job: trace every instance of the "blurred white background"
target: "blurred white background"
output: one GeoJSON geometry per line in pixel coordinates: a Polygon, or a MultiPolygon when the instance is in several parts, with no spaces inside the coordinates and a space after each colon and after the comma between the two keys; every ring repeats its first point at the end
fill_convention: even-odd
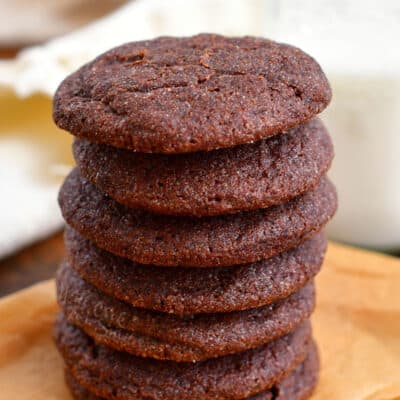
{"type": "MultiPolygon", "coordinates": [[[[2,184],[0,215],[0,256],[61,226],[62,222],[56,204],[56,194],[60,180],[72,163],[69,153],[70,138],[51,124],[51,97],[60,81],[68,74],[104,50],[127,41],[151,38],[160,35],[188,35],[201,32],[215,32],[230,35],[258,35],[293,44],[308,52],[319,61],[331,82],[334,95],[332,104],[323,115],[337,149],[331,175],[338,188],[340,205],[338,213],[330,226],[331,238],[349,243],[384,250],[400,250],[400,79],[400,58],[398,42],[400,35],[400,1],[344,0],[295,1],[291,0],[135,0],[77,30],[37,46],[25,49],[14,60],[0,61],[0,109],[2,113],[0,128],[0,177],[2,184]]],[[[14,38],[30,35],[28,29],[43,28],[43,38],[51,34],[60,34],[98,16],[100,10],[90,1],[71,2],[79,8],[66,8],[66,2],[53,2],[40,10],[39,2],[8,1],[3,16],[21,12],[20,4],[24,9],[24,17],[16,20],[14,38]],[[80,6],[83,11],[80,19],[76,17],[80,6]],[[24,30],[16,26],[23,23],[24,30]],[[36,16],[29,20],[29,13],[36,16]]],[[[105,8],[118,6],[121,2],[105,2],[105,8]]],[[[0,28],[0,44],[8,37],[0,28]]],[[[40,38],[31,36],[33,43],[40,38]]]]}

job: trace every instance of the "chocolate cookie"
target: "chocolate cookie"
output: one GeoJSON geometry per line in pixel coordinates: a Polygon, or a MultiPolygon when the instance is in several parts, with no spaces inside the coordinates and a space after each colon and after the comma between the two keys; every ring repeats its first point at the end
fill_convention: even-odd
{"type": "Polygon", "coordinates": [[[315,294],[314,285],[310,283],[287,298],[264,307],[243,311],[213,314],[202,314],[184,317],[136,308],[103,293],[82,279],[70,266],[68,262],[64,262],[57,273],[57,292],[59,305],[70,322],[82,329],[97,342],[121,351],[125,351],[138,356],[179,361],[193,362],[240,352],[260,346],[288,333],[309,318],[315,306],[315,294]]]}
{"type": "Polygon", "coordinates": [[[284,202],[313,188],[327,171],[333,157],[333,148],[330,138],[320,120],[314,119],[303,125],[292,129],[288,133],[254,143],[215,151],[190,154],[168,155],[144,154],[97,144],[82,140],[76,140],[73,147],[74,155],[83,176],[94,184],[103,192],[122,204],[160,214],[206,216],[234,213],[239,211],[265,208],[284,202]]]}
{"type": "Polygon", "coordinates": [[[315,60],[297,48],[265,39],[248,37],[238,38],[228,38],[217,35],[204,34],[186,38],[163,37],[153,40],[129,43],[110,50],[84,66],[63,81],[55,94],[53,116],[57,125],[75,135],[92,141],[144,152],[167,153],[178,153],[217,149],[247,143],[277,134],[303,123],[322,111],[331,100],[331,91],[327,80],[320,67],[315,60]]]}
{"type": "MultiPolygon", "coordinates": [[[[305,400],[311,395],[317,383],[319,364],[317,352],[315,345],[311,345],[306,360],[301,364],[287,377],[266,391],[256,395],[247,398],[247,400],[305,400]]],[[[91,393],[78,383],[75,379],[72,374],[67,371],[65,375],[67,384],[76,400],[100,400],[104,399],[97,396],[91,393]]],[[[113,397],[108,398],[113,400],[113,397]]]]}
{"type": "Polygon", "coordinates": [[[231,215],[201,218],[161,216],[129,208],[119,204],[101,192],[75,169],[66,179],[60,191],[59,202],[65,220],[75,229],[102,248],[115,254],[143,264],[153,264],[163,266],[190,266],[194,267],[217,266],[226,266],[251,262],[271,257],[302,242],[321,230],[335,212],[337,200],[333,185],[325,177],[313,190],[286,203],[263,210],[250,211],[231,215]]]}
{"type": "Polygon", "coordinates": [[[100,249],[67,225],[65,233],[65,241],[67,256],[72,265],[84,279],[106,293],[136,307],[183,315],[235,311],[263,306],[288,296],[302,287],[316,275],[320,269],[326,248],[326,237],[322,233],[296,247],[269,259],[239,266],[207,269],[172,267],[168,268],[138,264],[100,249]]]}
{"type": "Polygon", "coordinates": [[[97,344],[84,333],[61,316],[56,323],[55,336],[56,343],[66,363],[67,369],[81,385],[97,396],[114,399],[134,399],[173,400],[177,399],[188,400],[242,399],[267,390],[290,374],[291,371],[305,359],[311,343],[310,323],[303,324],[292,333],[259,348],[236,354],[213,359],[197,363],[180,363],[142,358],[119,352],[97,344]]]}

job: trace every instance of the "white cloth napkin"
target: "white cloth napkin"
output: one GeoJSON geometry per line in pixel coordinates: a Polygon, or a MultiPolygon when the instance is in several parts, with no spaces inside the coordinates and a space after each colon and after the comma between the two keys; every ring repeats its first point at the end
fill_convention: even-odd
{"type": "Polygon", "coordinates": [[[0,180],[1,184],[0,217],[1,222],[0,237],[0,257],[7,255],[16,249],[47,235],[61,227],[62,221],[56,200],[58,185],[42,183],[33,178],[31,174],[35,161],[27,147],[11,138],[0,138],[0,180]]]}
{"type": "MultiPolygon", "coordinates": [[[[23,140],[16,133],[24,132],[23,138],[29,137],[30,124],[37,126],[32,134],[38,134],[41,122],[48,135],[52,128],[48,126],[51,115],[48,108],[36,110],[38,94],[46,95],[50,100],[62,79],[83,64],[107,49],[124,42],[150,38],[161,35],[189,35],[206,31],[230,34],[261,34],[269,6],[264,0],[230,0],[227,7],[227,0],[168,0],[137,0],[127,4],[106,17],[72,33],[50,41],[44,45],[32,47],[22,51],[15,60],[0,62],[0,98],[3,104],[21,108],[32,107],[32,113],[21,112],[19,125],[9,132],[7,126],[0,128],[0,227],[0,258],[33,241],[46,236],[62,226],[63,222],[56,201],[59,184],[52,180],[37,179],[33,173],[41,156],[40,149],[31,146],[30,140],[23,140]],[[29,106],[25,105],[29,98],[29,106]]],[[[50,174],[68,171],[68,167],[55,162],[48,167],[50,174]]],[[[0,113],[6,113],[11,110],[1,109],[0,113]]],[[[54,126],[54,135],[60,135],[54,126]]]]}
{"type": "Polygon", "coordinates": [[[270,2],[259,0],[198,0],[191,1],[181,0],[137,0],[127,4],[108,16],[70,34],[53,40],[42,46],[33,47],[21,52],[16,61],[0,63],[0,84],[12,87],[18,95],[24,97],[39,92],[52,96],[57,86],[64,77],[86,62],[108,49],[124,42],[146,39],[162,35],[189,35],[201,32],[212,32],[237,35],[261,35],[264,31],[266,16],[273,16],[268,11],[271,7],[270,2]]]}

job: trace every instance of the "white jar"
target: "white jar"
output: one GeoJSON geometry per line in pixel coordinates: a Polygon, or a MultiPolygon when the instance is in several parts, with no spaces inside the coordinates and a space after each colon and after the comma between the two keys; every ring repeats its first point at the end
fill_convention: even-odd
{"type": "Polygon", "coordinates": [[[333,101],[322,116],[332,136],[336,155],[330,175],[337,187],[339,196],[339,210],[329,227],[330,236],[335,239],[353,244],[384,250],[400,249],[400,2],[396,0],[374,1],[341,0],[297,1],[282,0],[277,3],[275,20],[271,22],[266,32],[278,40],[294,44],[306,51],[318,60],[327,74],[333,88],[333,101]]]}

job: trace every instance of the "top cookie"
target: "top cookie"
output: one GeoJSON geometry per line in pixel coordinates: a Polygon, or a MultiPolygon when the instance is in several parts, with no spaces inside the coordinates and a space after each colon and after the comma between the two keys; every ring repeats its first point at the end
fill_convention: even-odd
{"type": "Polygon", "coordinates": [[[132,42],[110,50],[84,66],[63,81],[56,93],[54,100],[54,119],[57,125],[77,136],[96,142],[149,153],[181,153],[222,148],[250,142],[274,135],[287,130],[308,120],[323,110],[330,101],[331,91],[327,79],[316,61],[297,48],[265,39],[249,37],[229,38],[217,35],[203,34],[192,37],[182,38],[164,37],[148,41],[132,42]]]}

